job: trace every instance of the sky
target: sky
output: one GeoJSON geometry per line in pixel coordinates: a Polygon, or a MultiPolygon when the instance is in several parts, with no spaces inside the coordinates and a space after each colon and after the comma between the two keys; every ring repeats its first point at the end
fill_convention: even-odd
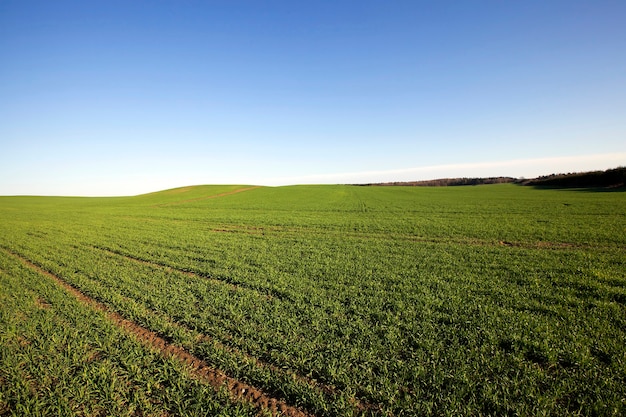
{"type": "Polygon", "coordinates": [[[623,0],[425,1],[271,1],[189,1],[63,1],[1,0],[0,5],[0,195],[131,195],[194,184],[239,184],[278,185],[316,183],[359,183],[421,180],[448,177],[508,176],[529,178],[550,173],[604,169],[626,166],[626,4],[623,0]]]}

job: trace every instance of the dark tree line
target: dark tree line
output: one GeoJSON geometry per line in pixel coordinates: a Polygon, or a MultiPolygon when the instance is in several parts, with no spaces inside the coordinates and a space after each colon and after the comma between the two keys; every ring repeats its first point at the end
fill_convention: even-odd
{"type": "Polygon", "coordinates": [[[355,184],[365,186],[422,186],[427,187],[476,185],[508,183],[515,183],[521,185],[572,188],[585,188],[608,187],[613,188],[626,187],[626,167],[620,167],[603,171],[552,174],[531,179],[518,179],[510,177],[466,178],[446,178],[422,181],[395,182],[360,184],[355,184]]]}
{"type": "Polygon", "coordinates": [[[566,188],[582,188],[609,187],[614,188],[626,186],[626,167],[617,167],[619,168],[610,169],[603,171],[597,171],[577,173],[558,174],[554,174],[538,177],[534,179],[516,181],[523,185],[559,187],[566,188]]]}
{"type": "Polygon", "coordinates": [[[514,182],[516,178],[506,177],[492,177],[490,178],[446,178],[422,181],[398,182],[394,182],[371,184],[361,184],[364,185],[391,186],[455,186],[472,185],[493,184],[514,182]]]}

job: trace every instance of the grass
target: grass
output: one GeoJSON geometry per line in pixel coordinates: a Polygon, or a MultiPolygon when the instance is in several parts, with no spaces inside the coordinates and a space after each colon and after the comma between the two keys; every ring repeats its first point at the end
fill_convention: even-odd
{"type": "MultiPolygon", "coordinates": [[[[78,301],[66,309],[73,312],[72,335],[65,335],[56,309],[41,308],[36,300],[53,298],[44,291],[56,291],[54,306],[73,302],[68,294],[8,254],[12,252],[52,273],[129,319],[151,330],[231,376],[315,415],[622,415],[626,409],[626,194],[530,188],[508,184],[472,187],[442,188],[324,186],[265,187],[229,186],[190,187],[133,197],[108,198],[0,197],[0,270],[2,278],[2,355],[0,363],[0,412],[19,414],[27,404],[63,404],[76,397],[66,414],[119,414],[112,396],[128,410],[141,409],[147,413],[193,414],[200,408],[237,416],[250,410],[194,380],[180,363],[151,351],[78,301]],[[82,379],[73,372],[72,358],[51,356],[36,360],[29,345],[20,344],[20,335],[34,332],[51,338],[110,349],[106,356],[125,370],[102,380],[82,379]],[[50,366],[40,387],[65,386],[65,391],[40,391],[27,382],[32,372],[15,374],[16,360],[24,366],[50,366]],[[180,387],[177,395],[153,389],[153,379],[180,387]],[[131,350],[115,346],[110,331],[134,346],[131,350]],[[119,374],[126,378],[117,385],[135,389],[106,391],[119,374]],[[104,398],[95,394],[73,395],[77,389],[109,392],[104,398]],[[126,368],[143,370],[130,378],[126,368]]],[[[43,344],[43,352],[60,350],[43,344]]]]}
{"type": "Polygon", "coordinates": [[[135,339],[105,319],[102,313],[89,308],[70,296],[46,277],[34,272],[2,251],[0,255],[0,306],[0,365],[0,415],[31,416],[65,415],[102,416],[106,415],[125,416],[205,415],[240,416],[254,415],[245,406],[232,403],[226,395],[209,389],[186,375],[185,369],[176,361],[149,350],[135,339]]]}

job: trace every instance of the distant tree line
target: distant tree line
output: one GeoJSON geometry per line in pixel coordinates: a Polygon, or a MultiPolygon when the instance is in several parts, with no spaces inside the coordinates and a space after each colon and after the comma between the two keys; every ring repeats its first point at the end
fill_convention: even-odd
{"type": "Polygon", "coordinates": [[[358,185],[373,186],[422,186],[426,187],[441,186],[459,186],[472,185],[493,184],[508,183],[515,182],[517,179],[510,177],[491,177],[489,178],[446,178],[421,181],[397,182],[393,182],[369,184],[360,184],[358,185]]]}
{"type": "Polygon", "coordinates": [[[568,173],[552,174],[545,176],[541,176],[533,179],[521,180],[515,181],[522,185],[559,187],[566,188],[585,188],[604,187],[617,188],[626,186],[626,167],[617,167],[619,168],[610,169],[603,171],[596,171],[577,173],[568,173]]]}
{"type": "Polygon", "coordinates": [[[572,173],[566,173],[552,174],[531,179],[518,179],[511,177],[466,178],[448,178],[420,181],[396,182],[357,184],[363,186],[421,186],[426,187],[459,186],[491,184],[512,183],[523,185],[552,187],[573,188],[595,188],[593,187],[615,188],[626,187],[626,167],[619,167],[603,171],[599,171],[572,173]]]}

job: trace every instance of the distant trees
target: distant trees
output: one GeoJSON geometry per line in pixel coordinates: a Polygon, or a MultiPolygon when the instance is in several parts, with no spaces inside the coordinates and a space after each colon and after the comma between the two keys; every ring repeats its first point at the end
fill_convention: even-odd
{"type": "Polygon", "coordinates": [[[610,169],[603,171],[595,171],[578,173],[554,174],[538,177],[534,179],[522,180],[517,181],[520,185],[545,186],[569,188],[582,188],[605,187],[617,188],[626,186],[626,167],[617,167],[619,168],[610,169]]]}
{"type": "Polygon", "coordinates": [[[446,178],[422,181],[398,182],[394,182],[371,184],[360,184],[363,185],[392,186],[433,186],[437,187],[442,186],[456,186],[473,185],[494,184],[515,182],[517,179],[510,177],[491,177],[487,178],[446,178]]]}
{"type": "Polygon", "coordinates": [[[506,177],[470,178],[446,178],[422,181],[395,182],[360,184],[355,185],[370,186],[423,186],[427,187],[458,186],[491,184],[510,183],[515,183],[520,185],[543,186],[570,188],[582,188],[605,187],[615,188],[626,187],[626,167],[619,167],[602,171],[595,171],[589,172],[552,174],[531,179],[506,177]]]}

